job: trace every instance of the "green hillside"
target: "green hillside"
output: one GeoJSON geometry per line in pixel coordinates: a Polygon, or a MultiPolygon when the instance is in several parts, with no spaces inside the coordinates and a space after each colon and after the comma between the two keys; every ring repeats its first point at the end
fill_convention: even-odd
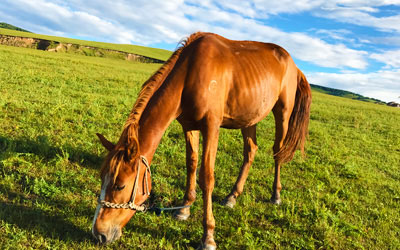
{"type": "Polygon", "coordinates": [[[14,36],[26,37],[44,39],[52,41],[56,41],[62,43],[67,43],[78,44],[88,46],[101,48],[114,50],[126,52],[140,55],[161,60],[166,60],[170,57],[172,53],[171,51],[155,48],[151,48],[142,46],[125,44],[116,44],[100,42],[89,41],[60,37],[43,35],[39,34],[23,32],[19,31],[0,28],[0,34],[14,36]]]}
{"type": "MultiPolygon", "coordinates": [[[[142,84],[160,65],[58,53],[7,46],[0,47],[0,249],[99,249],[92,239],[90,230],[100,188],[99,171],[105,152],[94,133],[102,133],[113,142],[117,140],[142,84]]],[[[309,141],[306,146],[307,156],[303,161],[298,153],[292,162],[282,167],[281,178],[283,188],[281,194],[282,206],[269,205],[269,201],[274,172],[274,164],[271,150],[274,138],[274,121],[271,115],[257,126],[258,144],[259,148],[242,196],[233,210],[218,205],[230,190],[238,175],[242,159],[242,137],[239,130],[221,130],[215,172],[216,183],[213,195],[213,206],[216,222],[215,239],[220,249],[400,249],[400,132],[400,109],[333,96],[313,91],[309,141]]],[[[169,212],[159,216],[149,213],[135,215],[124,229],[120,240],[101,249],[196,249],[202,235],[202,203],[201,192],[198,187],[197,199],[191,209],[192,216],[184,222],[174,220],[169,212]]],[[[150,203],[159,206],[179,205],[182,199],[186,180],[184,135],[178,122],[173,122],[164,135],[151,164],[153,187],[150,203]]]]}
{"type": "Polygon", "coordinates": [[[0,23],[0,28],[12,30],[24,32],[30,32],[28,31],[23,29],[7,23],[1,22],[0,23]]]}
{"type": "Polygon", "coordinates": [[[347,98],[357,100],[368,102],[376,103],[381,104],[386,104],[386,103],[377,99],[366,97],[359,94],[354,93],[349,91],[342,90],[326,87],[321,86],[312,84],[310,84],[313,90],[323,93],[336,96],[347,98]]]}

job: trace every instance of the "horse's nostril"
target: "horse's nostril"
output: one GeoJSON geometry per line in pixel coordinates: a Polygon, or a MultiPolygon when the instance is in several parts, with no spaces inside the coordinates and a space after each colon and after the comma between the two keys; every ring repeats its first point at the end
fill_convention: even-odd
{"type": "Polygon", "coordinates": [[[107,239],[105,235],[101,234],[99,234],[98,241],[99,239],[99,243],[104,244],[102,243],[106,243],[107,239]]]}

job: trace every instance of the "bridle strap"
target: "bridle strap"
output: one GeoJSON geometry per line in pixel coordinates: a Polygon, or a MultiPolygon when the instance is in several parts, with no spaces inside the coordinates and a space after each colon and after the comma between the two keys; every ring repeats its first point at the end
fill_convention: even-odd
{"type": "MultiPolygon", "coordinates": [[[[130,201],[127,203],[114,203],[101,200],[99,198],[98,203],[103,207],[128,209],[140,211],[145,211],[148,209],[143,205],[137,205],[134,203],[136,196],[139,184],[140,164],[141,166],[140,162],[138,165],[136,178],[135,179],[134,186],[131,197],[130,201]]],[[[145,195],[150,195],[150,190],[148,184],[148,171],[151,174],[150,166],[146,157],[140,154],[140,158],[142,162],[145,166],[146,168],[144,176],[144,180],[146,187],[145,195]]]]}
{"type": "Polygon", "coordinates": [[[146,186],[146,194],[149,195],[150,195],[150,192],[148,184],[148,178],[147,173],[149,173],[151,177],[151,171],[150,166],[148,162],[146,157],[142,155],[141,154],[140,158],[145,166],[146,168],[145,174],[144,177],[145,182],[146,186]]]}
{"type": "MultiPolygon", "coordinates": [[[[142,155],[140,155],[140,158],[143,164],[145,165],[146,169],[144,175],[144,180],[146,187],[145,195],[150,195],[150,193],[148,183],[148,178],[147,172],[151,173],[150,167],[146,157],[142,155]]],[[[130,202],[134,203],[136,197],[137,191],[139,185],[139,181],[140,167],[141,164],[139,162],[138,166],[137,173],[134,185],[133,193],[132,194],[131,200],[130,202]]]]}

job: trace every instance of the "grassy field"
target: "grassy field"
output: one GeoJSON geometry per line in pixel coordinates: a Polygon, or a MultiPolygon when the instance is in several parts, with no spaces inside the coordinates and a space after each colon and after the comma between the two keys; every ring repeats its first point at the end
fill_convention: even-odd
{"type": "Polygon", "coordinates": [[[60,37],[44,35],[27,32],[18,31],[14,30],[0,28],[0,34],[4,35],[25,37],[43,39],[52,41],[56,41],[62,43],[69,43],[101,48],[114,50],[126,52],[145,56],[161,60],[167,60],[170,56],[172,54],[171,51],[155,48],[151,48],[137,45],[125,44],[116,44],[90,41],[82,40],[60,37]]]}
{"type": "MultiPolygon", "coordinates": [[[[141,85],[160,65],[46,52],[0,45],[0,249],[97,249],[90,233],[91,224],[100,187],[99,170],[105,152],[95,136],[98,131],[116,142],[141,85]]],[[[303,160],[299,155],[282,169],[282,206],[268,204],[273,180],[273,163],[271,149],[273,141],[274,125],[272,115],[258,125],[259,150],[244,191],[233,211],[218,204],[230,190],[238,174],[241,160],[242,140],[239,130],[222,130],[216,164],[216,185],[214,193],[214,212],[216,220],[216,241],[220,249],[400,249],[400,109],[341,98],[314,92],[310,124],[310,137],[307,146],[307,158],[303,160]]],[[[158,217],[154,214],[136,214],[125,228],[122,239],[102,249],[196,249],[202,234],[202,209],[201,192],[198,188],[198,198],[192,208],[192,217],[184,222],[174,220],[168,212],[158,217]]],[[[152,165],[153,187],[151,202],[161,206],[179,205],[183,197],[185,178],[184,139],[179,124],[174,122],[166,132],[157,151],[152,165]]]]}

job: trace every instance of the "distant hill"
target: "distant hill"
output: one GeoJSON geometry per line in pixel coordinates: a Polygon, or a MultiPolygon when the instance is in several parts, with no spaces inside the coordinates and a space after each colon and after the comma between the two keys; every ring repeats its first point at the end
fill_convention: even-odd
{"type": "Polygon", "coordinates": [[[24,37],[42,39],[53,41],[61,43],[68,43],[100,48],[113,50],[131,53],[148,57],[160,60],[165,61],[172,55],[172,52],[167,50],[136,45],[126,44],[118,44],[99,42],[90,41],[60,37],[44,35],[28,32],[23,32],[15,30],[0,28],[0,35],[14,36],[19,37],[24,37]]]}
{"type": "Polygon", "coordinates": [[[326,87],[321,86],[313,84],[310,84],[313,90],[323,93],[336,96],[352,99],[357,100],[368,102],[376,103],[381,104],[386,104],[386,103],[380,100],[363,96],[359,94],[354,93],[349,91],[342,90],[326,87]]]}
{"type": "Polygon", "coordinates": [[[31,33],[31,32],[21,28],[15,26],[7,23],[1,22],[0,23],[0,28],[8,29],[10,30],[14,30],[18,31],[27,32],[31,33]]]}

